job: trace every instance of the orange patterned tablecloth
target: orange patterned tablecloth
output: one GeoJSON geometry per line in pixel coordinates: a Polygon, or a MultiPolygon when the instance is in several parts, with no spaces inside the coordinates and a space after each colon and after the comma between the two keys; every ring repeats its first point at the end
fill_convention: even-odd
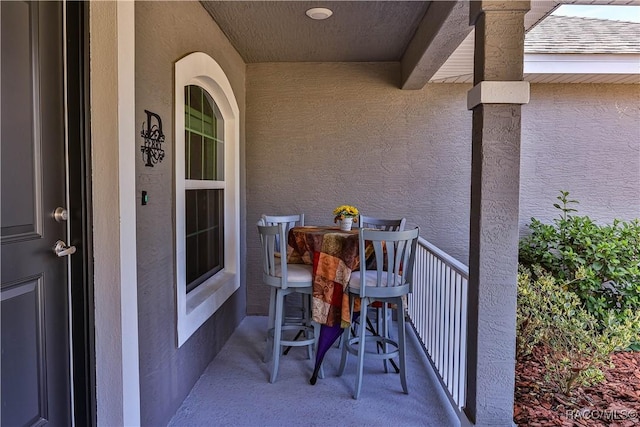
{"type": "MultiPolygon", "coordinates": [[[[336,227],[310,226],[301,226],[290,229],[288,236],[288,245],[287,254],[289,263],[302,263],[313,265],[313,320],[321,324],[329,326],[340,325],[343,329],[350,325],[351,319],[348,295],[345,291],[349,282],[352,270],[359,268],[359,241],[358,230],[343,231],[336,227]]],[[[355,311],[359,311],[359,307],[354,307],[355,311]]]]}

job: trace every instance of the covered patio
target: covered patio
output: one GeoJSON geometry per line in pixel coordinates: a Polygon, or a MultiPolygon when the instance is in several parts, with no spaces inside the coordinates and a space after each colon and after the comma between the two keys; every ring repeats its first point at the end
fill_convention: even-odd
{"type": "Polygon", "coordinates": [[[278,380],[272,384],[268,382],[269,365],[260,362],[263,352],[267,318],[263,316],[249,316],[244,319],[220,352],[208,366],[168,425],[173,427],[214,425],[237,426],[310,426],[314,425],[345,426],[423,426],[444,427],[460,425],[458,418],[444,393],[410,326],[408,328],[408,395],[403,394],[397,373],[384,373],[382,363],[367,363],[362,394],[359,400],[352,399],[355,376],[355,357],[351,357],[343,377],[336,376],[340,358],[340,348],[331,348],[325,359],[325,377],[312,386],[308,381],[313,365],[306,357],[305,349],[295,349],[282,358],[278,380]]]}
{"type": "MultiPolygon", "coordinates": [[[[307,30],[319,22],[305,21],[296,33],[282,23],[306,20],[304,6],[319,6],[314,2],[91,2],[92,106],[99,112],[92,117],[93,140],[95,212],[109,212],[117,195],[119,215],[96,220],[94,235],[96,250],[95,282],[97,421],[103,425],[228,425],[326,424],[327,408],[344,408],[332,424],[361,425],[445,425],[513,426],[513,407],[517,249],[521,220],[521,106],[529,102],[530,84],[523,79],[524,32],[554,8],[556,1],[329,2],[344,13],[328,20],[331,31],[307,30]],[[421,226],[421,257],[415,267],[416,283],[408,314],[417,332],[410,345],[409,396],[399,393],[398,379],[367,373],[361,400],[350,398],[353,375],[348,368],[344,378],[335,378],[337,352],[332,350],[326,361],[326,378],[309,386],[303,353],[286,355],[276,384],[267,383],[267,366],[261,360],[269,293],[261,282],[256,222],[261,214],[305,213],[308,225],[328,225],[333,207],[345,203],[355,205],[366,215],[407,217],[407,226],[421,226]],[[225,224],[226,283],[232,283],[224,295],[182,289],[184,268],[179,231],[184,226],[178,204],[184,159],[184,112],[180,98],[185,86],[175,87],[177,64],[195,53],[216,65],[211,75],[194,74],[192,81],[209,83],[231,129],[224,146],[231,160],[225,167],[225,224]],[[356,24],[365,10],[372,22],[389,23],[380,11],[398,7],[412,16],[411,36],[378,58],[359,55],[369,50],[380,53],[387,35],[382,24],[372,39],[356,24]],[[167,136],[166,159],[152,168],[139,161],[137,126],[145,121],[147,109],[163,119],[167,136]],[[472,32],[473,79],[466,84],[427,84],[472,32]],[[214,310],[200,316],[200,300],[214,300],[214,310]],[[341,28],[355,38],[348,44],[333,36],[341,28]],[[313,405],[296,404],[297,396],[311,393],[313,405]],[[196,320],[183,329],[180,323],[191,314],[196,320]],[[149,195],[149,203],[139,204],[141,195],[149,195]]],[[[527,194],[529,203],[536,205],[548,184],[545,174],[527,194]]],[[[566,133],[589,137],[588,125],[566,133]]],[[[545,98],[555,97],[553,89],[538,88],[545,98]]],[[[568,88],[569,96],[583,95],[585,91],[568,88]]],[[[528,147],[534,161],[543,156],[528,147]]],[[[597,87],[588,92],[590,97],[600,96],[597,87]]],[[[601,114],[598,104],[586,113],[601,114]]],[[[625,96],[621,110],[634,101],[625,96]]],[[[543,114],[558,116],[542,106],[543,114]]],[[[541,175],[537,167],[528,177],[541,175]]],[[[627,123],[626,115],[614,119],[627,123]]]]}
{"type": "MultiPolygon", "coordinates": [[[[556,70],[547,66],[561,59],[571,65],[585,43],[565,43],[565,53],[547,56],[548,37],[537,40],[537,66],[527,72],[525,35],[562,3],[640,5],[640,0],[260,1],[2,1],[3,173],[3,243],[3,354],[11,345],[10,359],[18,369],[3,377],[3,403],[15,425],[159,426],[325,424],[328,416],[336,424],[513,426],[517,290],[518,242],[532,217],[552,220],[547,210],[561,189],[582,201],[581,212],[606,222],[619,215],[637,217],[640,207],[640,173],[638,57],[638,24],[619,36],[618,26],[588,52],[589,60],[556,70]],[[354,205],[367,217],[406,219],[405,229],[420,228],[413,289],[406,314],[411,323],[409,395],[401,394],[393,374],[378,375],[369,363],[361,400],[351,399],[352,370],[339,379],[334,376],[338,352],[331,350],[323,378],[313,387],[308,382],[309,363],[297,351],[285,356],[277,383],[269,384],[261,357],[270,292],[263,282],[256,222],[264,215],[305,214],[305,225],[331,225],[335,206],[354,205]],[[309,9],[323,7],[324,21],[309,9]]],[[[580,19],[562,29],[591,27],[580,19]]]]}

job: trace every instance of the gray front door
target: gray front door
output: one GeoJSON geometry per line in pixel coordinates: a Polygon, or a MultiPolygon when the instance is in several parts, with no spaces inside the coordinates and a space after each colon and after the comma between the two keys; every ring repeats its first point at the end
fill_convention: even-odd
{"type": "Polygon", "coordinates": [[[52,213],[59,207],[66,207],[65,116],[63,59],[63,12],[60,2],[44,2],[2,1],[0,10],[1,26],[1,302],[1,425],[8,426],[43,424],[66,426],[71,424],[69,309],[69,291],[67,279],[68,256],[57,256],[52,249],[58,240],[67,241],[67,223],[59,214],[57,220],[52,213]]]}

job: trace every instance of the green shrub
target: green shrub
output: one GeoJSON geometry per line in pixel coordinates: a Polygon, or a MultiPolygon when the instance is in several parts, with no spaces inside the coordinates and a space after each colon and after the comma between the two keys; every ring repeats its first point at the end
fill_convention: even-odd
{"type": "Polygon", "coordinates": [[[517,349],[519,357],[530,353],[534,346],[541,344],[545,345],[548,351],[545,360],[545,379],[557,386],[562,392],[568,395],[575,386],[593,384],[603,378],[599,369],[614,350],[626,348],[637,335],[640,330],[640,313],[627,310],[620,316],[613,310],[607,310],[602,323],[585,309],[577,295],[567,289],[566,282],[558,281],[539,266],[533,266],[533,273],[524,266],[520,266],[518,277],[517,335],[517,349]]]}
{"type": "Polygon", "coordinates": [[[561,214],[550,224],[544,224],[535,218],[531,219],[530,230],[532,234],[520,240],[519,251],[519,262],[526,266],[540,265],[557,279],[566,281],[568,288],[578,296],[584,306],[599,322],[599,329],[603,328],[607,317],[612,313],[623,322],[627,312],[640,310],[640,221],[636,219],[626,222],[617,219],[610,225],[598,225],[587,216],[574,216],[576,201],[568,198],[569,193],[562,190],[557,198],[560,202],[553,205],[561,214]]]}
{"type": "Polygon", "coordinates": [[[517,315],[516,354],[518,358],[531,354],[534,347],[543,339],[545,330],[544,327],[547,323],[546,319],[541,312],[541,306],[546,297],[538,290],[546,286],[539,281],[549,280],[547,276],[539,278],[537,284],[531,280],[529,271],[522,267],[518,271],[517,315]]]}

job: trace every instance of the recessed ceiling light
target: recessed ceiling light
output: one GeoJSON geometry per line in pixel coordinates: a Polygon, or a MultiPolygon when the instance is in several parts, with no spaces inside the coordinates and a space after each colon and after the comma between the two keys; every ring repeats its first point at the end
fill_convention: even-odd
{"type": "Polygon", "coordinates": [[[326,8],[312,8],[306,11],[306,15],[312,19],[317,20],[323,20],[329,18],[333,13],[330,9],[326,8]]]}

